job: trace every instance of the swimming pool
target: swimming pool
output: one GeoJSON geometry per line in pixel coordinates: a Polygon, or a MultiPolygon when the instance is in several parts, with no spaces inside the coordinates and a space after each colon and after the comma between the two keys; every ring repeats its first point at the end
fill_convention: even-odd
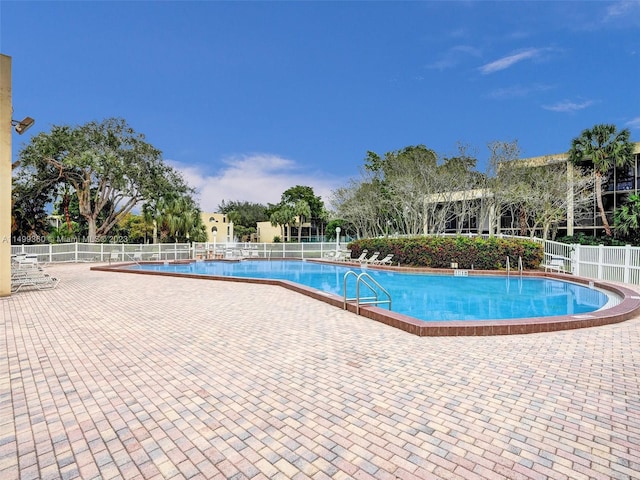
{"type": "MultiPolygon", "coordinates": [[[[452,275],[401,272],[372,269],[361,270],[358,266],[333,264],[321,262],[286,260],[246,260],[238,262],[215,261],[174,264],[150,264],[132,265],[128,269],[167,273],[224,277],[269,279],[289,281],[327,293],[342,297],[345,274],[350,271],[357,273],[365,271],[391,294],[393,312],[415,318],[423,322],[472,321],[533,318],[587,314],[617,302],[617,298],[598,289],[552,278],[511,275],[456,276],[452,275]]],[[[355,280],[347,283],[347,297],[355,297],[355,280]]]]}

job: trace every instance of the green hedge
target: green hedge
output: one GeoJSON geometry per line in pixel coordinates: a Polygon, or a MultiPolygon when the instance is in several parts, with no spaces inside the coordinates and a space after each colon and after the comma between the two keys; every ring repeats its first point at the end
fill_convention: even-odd
{"type": "Polygon", "coordinates": [[[440,268],[451,268],[451,263],[457,263],[460,269],[497,270],[506,268],[506,259],[508,255],[512,269],[517,269],[518,260],[521,256],[524,269],[533,269],[538,267],[543,260],[544,252],[542,245],[532,241],[520,239],[468,237],[459,236],[455,237],[421,236],[404,238],[378,238],[362,239],[351,242],[348,246],[352,253],[353,258],[359,257],[363,250],[367,248],[369,256],[376,251],[380,252],[381,258],[388,254],[394,254],[393,263],[397,264],[421,267],[440,268]]]}

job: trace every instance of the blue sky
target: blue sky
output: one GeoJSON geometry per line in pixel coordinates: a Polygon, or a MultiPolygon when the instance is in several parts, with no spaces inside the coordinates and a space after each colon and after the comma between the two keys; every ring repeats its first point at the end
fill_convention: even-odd
{"type": "Polygon", "coordinates": [[[633,141],[640,141],[640,1],[595,2],[401,2],[277,2],[91,2],[0,1],[0,52],[12,57],[14,118],[34,117],[37,124],[22,137],[14,136],[14,157],[30,136],[60,124],[77,125],[110,117],[122,117],[156,147],[198,189],[201,208],[213,212],[222,199],[277,204],[283,191],[294,185],[310,185],[328,204],[331,191],[357,177],[368,149],[379,154],[422,143],[442,156],[455,154],[458,142],[468,145],[479,160],[478,170],[484,171],[491,140],[518,141],[524,158],[565,151],[582,130],[604,122],[631,129],[633,141]]]}

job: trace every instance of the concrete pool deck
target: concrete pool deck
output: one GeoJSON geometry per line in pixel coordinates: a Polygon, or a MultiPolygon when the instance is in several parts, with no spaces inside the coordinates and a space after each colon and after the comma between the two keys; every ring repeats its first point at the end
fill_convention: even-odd
{"type": "Polygon", "coordinates": [[[277,286],[95,271],[88,264],[50,266],[48,271],[61,279],[56,290],[26,290],[0,300],[2,327],[0,362],[0,479],[96,478],[342,479],[517,478],[559,479],[638,478],[640,451],[640,318],[598,327],[523,335],[472,337],[419,337],[277,286]]]}

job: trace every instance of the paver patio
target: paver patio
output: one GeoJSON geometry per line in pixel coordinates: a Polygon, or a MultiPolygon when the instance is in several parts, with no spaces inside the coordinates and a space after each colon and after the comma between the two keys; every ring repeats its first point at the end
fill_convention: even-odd
{"type": "Polygon", "coordinates": [[[0,301],[0,479],[134,479],[206,478],[225,479],[510,479],[640,479],[640,319],[597,328],[516,336],[472,337],[418,337],[275,286],[89,271],[88,264],[51,266],[48,270],[62,280],[54,291],[25,290],[0,301]]]}

